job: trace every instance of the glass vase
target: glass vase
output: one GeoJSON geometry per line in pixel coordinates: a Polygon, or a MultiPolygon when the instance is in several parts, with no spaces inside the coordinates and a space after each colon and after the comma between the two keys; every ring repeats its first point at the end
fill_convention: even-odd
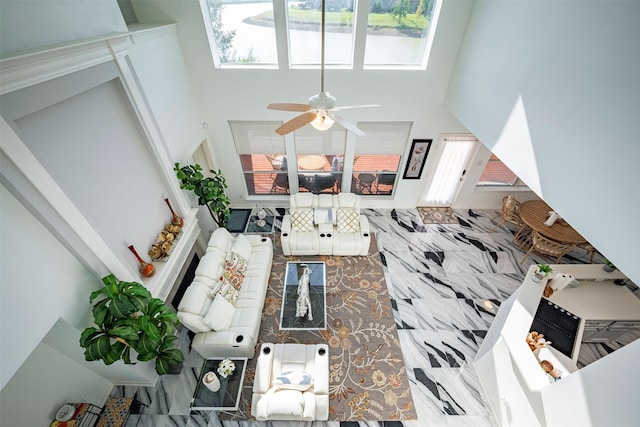
{"type": "Polygon", "coordinates": [[[155,267],[153,264],[145,262],[139,255],[133,245],[127,246],[134,255],[138,261],[140,265],[140,270],[141,274],[145,277],[152,277],[155,272],[155,267]]]}
{"type": "Polygon", "coordinates": [[[171,212],[172,216],[172,225],[175,225],[181,227],[184,225],[184,219],[180,217],[176,214],[172,208],[168,199],[169,198],[165,198],[164,200],[171,212]]]}

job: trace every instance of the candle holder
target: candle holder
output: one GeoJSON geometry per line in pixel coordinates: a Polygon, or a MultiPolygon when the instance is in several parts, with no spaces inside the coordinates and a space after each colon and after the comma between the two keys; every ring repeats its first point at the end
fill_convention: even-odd
{"type": "Polygon", "coordinates": [[[155,267],[153,264],[145,262],[139,255],[133,245],[127,246],[134,255],[138,261],[140,265],[140,270],[141,274],[145,277],[152,277],[155,272],[155,267]]]}

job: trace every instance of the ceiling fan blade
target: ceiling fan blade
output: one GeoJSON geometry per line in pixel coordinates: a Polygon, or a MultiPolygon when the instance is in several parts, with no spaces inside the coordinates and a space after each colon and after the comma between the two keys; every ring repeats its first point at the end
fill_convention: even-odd
{"type": "Polygon", "coordinates": [[[306,113],[299,115],[285,123],[276,129],[275,132],[281,135],[285,135],[298,129],[313,121],[317,117],[317,113],[313,112],[306,112],[306,113]]]}
{"type": "Polygon", "coordinates": [[[344,110],[348,109],[365,108],[378,107],[381,105],[377,104],[370,104],[366,105],[362,105],[346,106],[337,107],[330,109],[333,111],[344,110]]]}
{"type": "Polygon", "coordinates": [[[291,103],[272,103],[267,106],[268,109],[274,110],[285,111],[304,112],[311,111],[313,108],[309,105],[305,104],[291,103]]]}
{"type": "Polygon", "coordinates": [[[358,136],[365,136],[366,134],[356,126],[353,124],[347,121],[341,117],[334,114],[329,113],[329,117],[332,119],[342,127],[358,136]]]}

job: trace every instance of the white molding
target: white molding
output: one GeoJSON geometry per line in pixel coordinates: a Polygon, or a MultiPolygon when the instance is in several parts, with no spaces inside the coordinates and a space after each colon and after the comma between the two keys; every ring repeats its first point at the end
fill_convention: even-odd
{"type": "Polygon", "coordinates": [[[118,33],[113,35],[58,46],[42,51],[25,53],[20,55],[0,60],[0,95],[8,93],[97,65],[105,62],[112,61],[114,57],[126,55],[127,49],[127,34],[118,33]]]}
{"type": "Polygon", "coordinates": [[[168,23],[166,24],[151,25],[139,24],[134,24],[129,26],[129,36],[132,43],[142,42],[166,34],[173,33],[177,33],[177,23],[168,23]]]}

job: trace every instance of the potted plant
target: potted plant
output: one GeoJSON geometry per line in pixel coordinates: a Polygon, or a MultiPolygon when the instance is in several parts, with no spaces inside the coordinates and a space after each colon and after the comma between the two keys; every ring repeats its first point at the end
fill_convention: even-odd
{"type": "Polygon", "coordinates": [[[532,280],[535,282],[539,282],[549,274],[553,272],[553,269],[547,264],[538,264],[533,276],[532,275],[532,280]]]}
{"type": "Polygon", "coordinates": [[[175,342],[177,338],[175,334],[178,317],[160,299],[152,298],[150,292],[142,285],[136,282],[122,282],[112,274],[103,278],[104,287],[91,293],[90,298],[95,326],[86,328],[82,333],[80,339],[80,346],[85,349],[84,354],[87,361],[102,360],[105,364],[109,365],[121,359],[127,364],[136,364],[132,361],[131,349],[136,352],[138,361],[150,361],[155,359],[155,370],[160,375],[165,375],[184,362],[184,355],[176,346],[175,342]]]}
{"type": "Polygon", "coordinates": [[[202,172],[202,168],[199,164],[182,166],[177,162],[173,168],[179,180],[181,181],[180,188],[192,191],[198,198],[199,205],[206,205],[213,219],[219,227],[225,227],[230,216],[230,211],[229,207],[230,201],[225,192],[227,186],[225,178],[222,175],[220,170],[216,171],[210,169],[211,177],[205,177],[202,172]]]}
{"type": "Polygon", "coordinates": [[[612,262],[607,259],[605,259],[605,262],[603,266],[603,269],[608,272],[612,272],[618,268],[612,263],[612,262]]]}

